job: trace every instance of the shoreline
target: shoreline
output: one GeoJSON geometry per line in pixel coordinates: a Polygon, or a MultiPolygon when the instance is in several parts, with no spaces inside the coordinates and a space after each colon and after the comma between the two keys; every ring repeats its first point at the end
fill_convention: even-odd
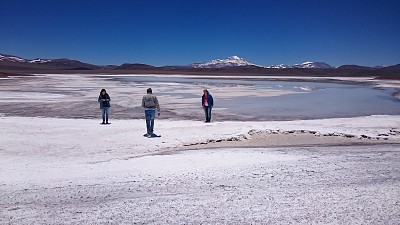
{"type": "Polygon", "coordinates": [[[161,135],[161,138],[144,138],[145,128],[145,123],[143,119],[129,120],[113,120],[111,126],[100,126],[97,119],[72,119],[29,117],[0,117],[0,124],[2,128],[0,145],[2,149],[0,153],[19,158],[39,157],[48,156],[57,160],[71,158],[92,163],[176,151],[217,148],[266,147],[338,146],[389,144],[400,144],[400,116],[371,116],[365,117],[286,121],[264,121],[250,122],[234,121],[206,123],[198,121],[186,121],[156,120],[155,133],[161,135]],[[105,142],[98,141],[98,137],[105,135],[105,142]]]}
{"type": "MultiPolygon", "coordinates": [[[[110,140],[122,142],[118,144],[128,149],[138,149],[137,155],[143,155],[140,153],[156,153],[174,150],[179,150],[233,147],[237,148],[248,147],[285,147],[308,146],[335,146],[387,144],[400,144],[400,115],[379,115],[375,116],[305,120],[279,121],[228,121],[207,123],[189,120],[180,121],[157,119],[156,124],[156,133],[163,136],[158,139],[149,140],[141,138],[145,128],[143,119],[125,120],[113,120],[111,125],[106,127],[99,126],[96,119],[74,119],[39,117],[18,117],[0,116],[0,123],[4,129],[0,134],[4,137],[3,142],[4,149],[25,149],[27,144],[24,140],[17,144],[10,145],[6,142],[22,138],[29,132],[35,135],[25,136],[32,141],[28,143],[32,148],[36,147],[39,151],[45,144],[52,148],[56,146],[60,149],[71,148],[74,144],[84,151],[93,147],[89,140],[94,139],[103,132],[107,132],[110,140]],[[183,130],[185,135],[181,135],[183,130]],[[22,137],[17,138],[18,134],[22,137]]],[[[104,146],[98,145],[101,149],[108,148],[118,150],[112,143],[108,143],[104,146]]],[[[129,150],[127,154],[132,156],[129,150]]]]}
{"type": "Polygon", "coordinates": [[[322,147],[345,146],[360,146],[383,145],[387,145],[400,144],[400,140],[395,140],[382,137],[376,137],[374,138],[365,136],[363,137],[358,137],[351,135],[339,134],[341,135],[317,135],[312,132],[303,130],[295,132],[291,131],[290,132],[284,131],[280,134],[278,130],[274,132],[268,131],[260,131],[257,133],[250,134],[249,137],[245,137],[233,138],[225,140],[209,140],[206,142],[187,144],[178,148],[173,151],[199,150],[208,149],[231,148],[264,148],[309,147],[322,147]]]}

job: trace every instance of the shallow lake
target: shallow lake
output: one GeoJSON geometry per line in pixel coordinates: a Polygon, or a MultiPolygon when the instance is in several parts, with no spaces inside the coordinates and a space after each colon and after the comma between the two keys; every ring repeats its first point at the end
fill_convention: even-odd
{"type": "Polygon", "coordinates": [[[200,98],[201,92],[204,88],[209,89],[215,100],[215,109],[221,108],[227,110],[227,112],[244,117],[256,119],[307,119],[320,118],[347,117],[384,114],[391,115],[395,115],[400,114],[400,100],[392,96],[397,91],[391,88],[379,89],[370,84],[345,81],[320,80],[316,81],[294,81],[270,79],[220,78],[200,78],[168,77],[126,76],[115,78],[120,81],[149,85],[159,90],[157,94],[161,96],[166,95],[166,96],[187,98],[200,98]]]}
{"type": "Polygon", "coordinates": [[[43,75],[31,77],[20,77],[0,80],[0,113],[7,115],[20,116],[37,116],[69,118],[99,118],[99,112],[97,100],[100,89],[106,88],[112,99],[111,117],[115,119],[143,119],[143,110],[140,100],[150,86],[159,99],[162,110],[162,119],[180,119],[203,120],[204,113],[201,107],[201,97],[203,89],[208,89],[214,98],[213,121],[240,120],[283,120],[346,117],[376,115],[400,115],[400,100],[392,96],[400,89],[388,88],[376,88],[375,83],[370,82],[344,81],[328,79],[298,79],[262,77],[198,76],[174,75],[72,75],[61,74],[57,75],[43,75]]]}

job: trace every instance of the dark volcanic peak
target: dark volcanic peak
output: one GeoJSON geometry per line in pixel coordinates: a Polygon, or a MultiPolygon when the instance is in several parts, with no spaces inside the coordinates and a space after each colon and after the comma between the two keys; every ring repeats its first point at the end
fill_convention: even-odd
{"type": "Polygon", "coordinates": [[[99,66],[81,62],[77,60],[72,60],[64,58],[60,59],[49,60],[48,62],[46,62],[42,63],[42,65],[57,67],[61,69],[75,69],[73,70],[83,69],[87,70],[100,68],[99,66]]]}
{"type": "Polygon", "coordinates": [[[358,70],[386,70],[384,71],[391,70],[400,70],[400,64],[395,64],[397,65],[387,66],[377,66],[371,67],[355,65],[343,65],[337,68],[337,69],[358,70]]]}
{"type": "Polygon", "coordinates": [[[64,58],[60,59],[38,59],[40,58],[30,60],[15,56],[3,54],[0,54],[0,68],[6,69],[23,70],[31,69],[38,70],[42,69],[46,70],[50,69],[53,70],[57,69],[66,70],[90,70],[99,68],[99,66],[81,62],[76,60],[72,60],[64,58]]]}
{"type": "Polygon", "coordinates": [[[364,70],[368,70],[373,68],[369,67],[356,65],[343,65],[337,68],[340,69],[351,69],[364,70]]]}
{"type": "Polygon", "coordinates": [[[155,67],[150,65],[137,63],[133,64],[125,63],[120,66],[115,68],[117,70],[143,70],[154,69],[155,67]]]}
{"type": "Polygon", "coordinates": [[[386,67],[385,68],[385,69],[390,70],[400,70],[400,64],[395,65],[386,67]]]}

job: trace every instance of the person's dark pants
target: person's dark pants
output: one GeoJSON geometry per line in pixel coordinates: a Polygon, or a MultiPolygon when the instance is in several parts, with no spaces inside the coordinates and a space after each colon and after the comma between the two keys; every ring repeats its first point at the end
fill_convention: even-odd
{"type": "Polygon", "coordinates": [[[154,110],[145,110],[146,124],[147,130],[147,134],[153,134],[154,128],[154,122],[156,111],[154,110]]]}
{"type": "Polygon", "coordinates": [[[208,106],[205,106],[204,109],[206,120],[205,122],[210,122],[211,120],[211,110],[212,108],[208,106]]]}
{"type": "Polygon", "coordinates": [[[109,113],[109,107],[104,107],[101,109],[102,115],[103,124],[104,123],[108,123],[109,113]]]}

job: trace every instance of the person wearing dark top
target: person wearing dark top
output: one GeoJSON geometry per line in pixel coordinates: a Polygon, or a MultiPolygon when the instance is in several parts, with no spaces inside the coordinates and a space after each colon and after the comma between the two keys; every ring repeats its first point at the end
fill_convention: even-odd
{"type": "Polygon", "coordinates": [[[212,96],[206,88],[205,90],[203,90],[202,102],[202,106],[204,110],[206,119],[205,121],[206,123],[210,123],[211,121],[211,111],[213,107],[213,98],[212,96]]]}
{"type": "Polygon", "coordinates": [[[102,124],[109,124],[108,120],[109,118],[109,108],[111,107],[110,102],[111,101],[110,97],[107,93],[105,89],[102,89],[98,98],[98,101],[100,105],[100,107],[102,114],[102,124]]]}

